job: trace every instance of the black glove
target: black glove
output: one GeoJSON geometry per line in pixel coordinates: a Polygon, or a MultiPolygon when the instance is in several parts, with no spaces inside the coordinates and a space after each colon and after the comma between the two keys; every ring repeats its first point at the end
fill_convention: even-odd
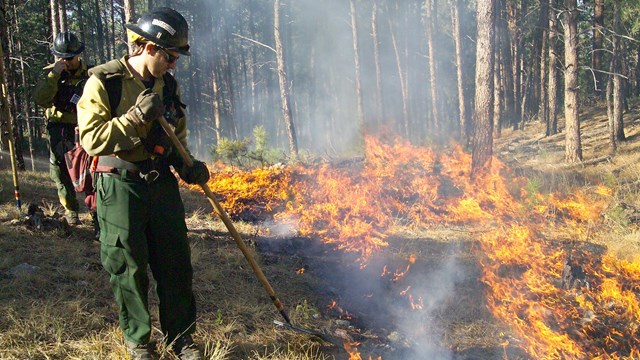
{"type": "Polygon", "coordinates": [[[173,144],[168,136],[163,136],[165,137],[161,137],[153,139],[148,139],[144,142],[145,148],[148,153],[163,157],[168,157],[172,152],[173,148],[173,144]]]}
{"type": "Polygon", "coordinates": [[[128,118],[138,126],[142,126],[146,124],[154,121],[164,113],[164,107],[160,95],[153,93],[150,89],[146,89],[138,95],[136,102],[128,111],[127,114],[128,118]]]}
{"type": "Polygon", "coordinates": [[[173,149],[173,145],[170,138],[162,128],[159,123],[155,122],[152,126],[148,134],[146,139],[143,139],[143,143],[147,152],[153,154],[164,157],[169,157],[173,149]]]}
{"type": "Polygon", "coordinates": [[[182,166],[181,170],[179,172],[180,177],[188,184],[204,184],[210,179],[210,174],[208,169],[204,162],[198,161],[196,159],[191,167],[187,166],[186,164],[182,166]]]}

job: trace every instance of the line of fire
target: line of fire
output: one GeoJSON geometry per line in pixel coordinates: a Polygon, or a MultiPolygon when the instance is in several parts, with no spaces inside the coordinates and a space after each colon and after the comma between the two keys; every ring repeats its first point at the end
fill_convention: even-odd
{"type": "MultiPolygon", "coordinates": [[[[389,337],[397,336],[395,347],[404,348],[390,358],[455,358],[456,349],[439,348],[441,334],[436,330],[434,316],[460,316],[442,312],[443,304],[459,301],[483,305],[472,311],[486,311],[505,325],[505,332],[498,334],[505,353],[498,358],[573,359],[632,359],[640,356],[638,329],[640,322],[640,305],[637,298],[640,287],[640,270],[638,264],[615,258],[599,248],[585,242],[611,196],[611,190],[603,186],[594,187],[590,193],[577,193],[567,196],[557,194],[529,196],[525,188],[526,180],[517,176],[495,157],[490,171],[470,181],[471,156],[455,145],[445,152],[414,146],[398,137],[366,136],[366,158],[362,162],[338,165],[271,167],[247,172],[220,165],[209,184],[234,219],[249,221],[272,219],[271,229],[291,228],[307,241],[320,240],[336,253],[346,254],[353,263],[349,268],[352,274],[339,274],[349,295],[339,294],[327,307],[327,313],[336,318],[371,326],[386,327],[355,330],[353,326],[335,329],[333,334],[342,338],[351,359],[382,359],[380,348],[388,347],[389,337]],[[386,249],[406,246],[394,231],[399,226],[412,229],[450,228],[473,233],[471,244],[466,246],[474,260],[459,259],[455,247],[429,254],[429,246],[394,259],[385,256],[386,249]],[[458,299],[469,295],[457,288],[475,282],[479,291],[470,292],[476,299],[458,299]],[[470,268],[477,268],[477,274],[464,274],[470,268]]],[[[292,269],[292,276],[303,276],[310,271],[304,268],[292,269]]]]}

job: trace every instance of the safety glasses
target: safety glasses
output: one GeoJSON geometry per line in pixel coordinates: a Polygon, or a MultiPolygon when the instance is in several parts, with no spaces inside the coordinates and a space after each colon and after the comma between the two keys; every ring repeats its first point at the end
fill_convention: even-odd
{"type": "Polygon", "coordinates": [[[176,62],[179,57],[171,54],[161,47],[157,47],[157,49],[159,49],[163,53],[168,64],[172,64],[172,63],[176,62]]]}

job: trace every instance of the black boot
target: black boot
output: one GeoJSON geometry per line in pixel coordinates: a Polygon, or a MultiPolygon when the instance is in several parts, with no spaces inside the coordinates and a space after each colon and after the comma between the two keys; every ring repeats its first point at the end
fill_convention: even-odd
{"type": "Polygon", "coordinates": [[[97,213],[96,211],[92,211],[91,213],[92,221],[94,229],[94,240],[99,240],[100,238],[100,231],[97,213]]]}

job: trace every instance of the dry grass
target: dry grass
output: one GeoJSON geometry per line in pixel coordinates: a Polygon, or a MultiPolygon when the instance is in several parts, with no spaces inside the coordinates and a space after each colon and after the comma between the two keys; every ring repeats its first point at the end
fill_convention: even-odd
{"type": "MultiPolygon", "coordinates": [[[[589,165],[577,164],[573,165],[564,163],[564,132],[548,137],[544,137],[545,125],[538,122],[527,124],[525,131],[505,130],[500,138],[496,139],[495,153],[518,173],[537,184],[541,192],[573,193],[577,189],[591,189],[600,184],[610,187],[613,191],[612,200],[598,225],[586,240],[604,246],[616,256],[631,260],[640,258],[640,234],[636,218],[640,212],[640,140],[640,111],[635,104],[631,104],[632,110],[624,115],[626,141],[619,143],[617,153],[608,160],[589,165]]],[[[608,127],[605,108],[601,106],[587,109],[581,116],[581,128],[584,162],[609,156],[608,127]]]]}
{"type": "MultiPolygon", "coordinates": [[[[10,172],[7,168],[0,170],[0,359],[125,359],[122,335],[118,326],[117,311],[106,273],[99,262],[99,245],[91,240],[92,229],[89,213],[81,213],[82,224],[67,234],[50,225],[62,214],[53,185],[47,172],[27,172],[19,174],[24,212],[31,201],[40,206],[49,221],[41,231],[35,230],[23,220],[25,215],[18,212],[13,201],[13,186],[10,172]],[[11,275],[11,270],[21,263],[35,266],[33,273],[11,275]]],[[[209,214],[210,205],[201,194],[184,191],[183,195],[188,213],[187,217],[195,272],[194,284],[199,316],[195,340],[202,345],[206,359],[285,359],[298,360],[329,359],[327,345],[290,331],[275,330],[272,322],[278,315],[235,243],[229,238],[223,224],[209,214]]],[[[306,284],[308,277],[297,277],[295,271],[296,262],[279,261],[268,264],[251,248],[280,297],[291,307],[291,317],[296,317],[295,304],[312,300],[312,294],[304,290],[314,286],[306,284]]],[[[157,319],[158,310],[152,282],[150,297],[150,306],[155,325],[152,336],[161,359],[177,359],[163,342],[157,319]]],[[[240,223],[236,226],[245,239],[253,239],[261,230],[253,225],[240,223]]]]}

